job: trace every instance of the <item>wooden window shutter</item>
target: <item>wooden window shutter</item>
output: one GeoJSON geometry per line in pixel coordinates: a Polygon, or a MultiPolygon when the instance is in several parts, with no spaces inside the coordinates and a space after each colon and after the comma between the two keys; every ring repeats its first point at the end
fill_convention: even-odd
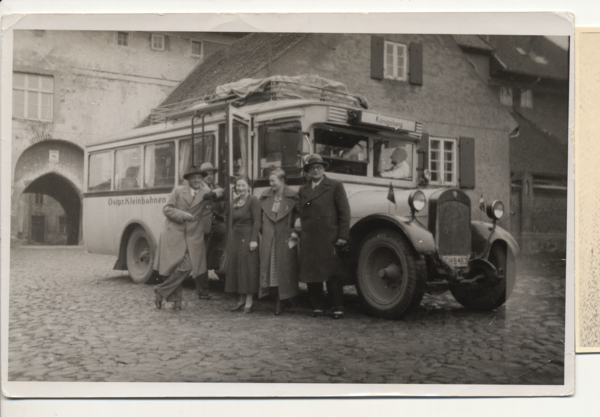
{"type": "Polygon", "coordinates": [[[474,138],[460,137],[459,140],[459,179],[461,188],[475,188],[475,159],[474,138]]]}
{"type": "Polygon", "coordinates": [[[423,85],[423,44],[416,42],[411,42],[409,48],[409,83],[417,85],[423,85]]]}
{"type": "MultiPolygon", "coordinates": [[[[429,169],[429,147],[430,143],[429,138],[429,134],[423,133],[420,140],[418,153],[419,157],[418,166],[419,175],[422,176],[425,169],[429,169]]],[[[420,182],[420,177],[419,180],[420,182]]]]}
{"type": "Polygon", "coordinates": [[[164,35],[164,50],[166,51],[170,50],[170,41],[169,36],[164,35]]]}
{"type": "Polygon", "coordinates": [[[384,38],[380,36],[371,36],[371,78],[376,79],[382,80],[384,77],[384,38]]]}

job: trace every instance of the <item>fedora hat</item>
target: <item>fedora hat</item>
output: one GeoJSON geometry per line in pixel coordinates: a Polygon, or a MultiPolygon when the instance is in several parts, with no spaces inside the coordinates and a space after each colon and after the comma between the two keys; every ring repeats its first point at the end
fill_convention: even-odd
{"type": "Polygon", "coordinates": [[[303,167],[303,171],[308,171],[309,167],[314,164],[320,164],[324,166],[324,168],[326,168],[330,165],[328,163],[323,161],[321,155],[317,154],[310,154],[312,155],[308,155],[305,159],[305,163],[303,167]]]}
{"type": "Polygon", "coordinates": [[[208,162],[205,162],[201,164],[200,168],[200,172],[202,173],[211,172],[209,171],[216,172],[217,170],[217,169],[213,167],[212,163],[208,162]]]}
{"type": "Polygon", "coordinates": [[[194,175],[199,174],[201,175],[202,171],[197,166],[193,165],[184,173],[183,178],[187,180],[190,176],[194,175]]]}

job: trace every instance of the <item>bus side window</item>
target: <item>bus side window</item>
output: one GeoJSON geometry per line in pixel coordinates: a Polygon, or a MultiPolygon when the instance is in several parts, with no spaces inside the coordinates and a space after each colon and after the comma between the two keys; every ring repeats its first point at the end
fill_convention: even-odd
{"type": "MultiPolygon", "coordinates": [[[[197,134],[194,139],[194,163],[198,168],[204,162],[211,162],[214,166],[213,154],[215,135],[213,134],[205,134],[204,139],[204,145],[200,134],[197,134]]],[[[191,160],[191,139],[188,139],[179,141],[179,183],[183,182],[183,176],[187,170],[192,165],[191,160]]]]}
{"type": "Polygon", "coordinates": [[[258,131],[259,137],[259,178],[267,178],[272,170],[276,168],[282,168],[288,176],[301,176],[301,156],[303,136],[300,122],[285,122],[283,123],[264,125],[260,126],[258,131]]]}
{"type": "Polygon", "coordinates": [[[89,165],[88,188],[88,192],[106,191],[111,190],[113,158],[113,154],[111,150],[110,152],[103,152],[89,155],[89,165]]]}
{"type": "Polygon", "coordinates": [[[140,165],[141,161],[140,154],[140,147],[116,150],[115,179],[115,188],[120,190],[137,189],[141,187],[140,176],[140,165]]]}
{"type": "Polygon", "coordinates": [[[144,186],[149,188],[156,187],[173,187],[175,182],[175,166],[174,162],[175,146],[174,142],[154,144],[145,146],[144,186]]]}
{"type": "Polygon", "coordinates": [[[233,176],[247,176],[248,156],[247,144],[248,130],[247,125],[236,120],[233,120],[233,138],[232,142],[233,146],[233,176]]]}

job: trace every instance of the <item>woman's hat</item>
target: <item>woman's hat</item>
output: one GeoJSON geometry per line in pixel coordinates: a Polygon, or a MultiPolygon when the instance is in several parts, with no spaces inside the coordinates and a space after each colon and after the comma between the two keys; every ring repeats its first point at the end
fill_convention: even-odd
{"type": "Polygon", "coordinates": [[[391,157],[391,160],[398,164],[406,160],[408,156],[406,150],[402,148],[396,148],[393,153],[391,157]]]}
{"type": "Polygon", "coordinates": [[[212,163],[208,162],[203,162],[200,167],[200,171],[201,173],[216,172],[217,170],[217,169],[213,167],[212,163]]]}
{"type": "Polygon", "coordinates": [[[303,167],[303,171],[308,171],[309,167],[314,164],[320,164],[324,166],[324,168],[326,168],[330,165],[328,163],[323,161],[321,155],[317,154],[310,154],[312,155],[308,155],[305,159],[305,163],[303,167]]]}
{"type": "Polygon", "coordinates": [[[183,176],[183,178],[187,180],[190,176],[198,174],[201,175],[202,171],[197,167],[194,165],[192,165],[185,173],[183,176]]]}

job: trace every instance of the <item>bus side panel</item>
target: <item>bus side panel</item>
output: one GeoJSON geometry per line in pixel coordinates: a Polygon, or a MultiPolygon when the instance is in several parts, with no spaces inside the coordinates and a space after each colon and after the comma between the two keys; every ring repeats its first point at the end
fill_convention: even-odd
{"type": "Polygon", "coordinates": [[[96,197],[85,196],[83,207],[83,227],[84,241],[88,252],[102,254],[118,256],[121,236],[126,226],[132,222],[141,221],[151,229],[146,232],[152,233],[157,243],[165,220],[162,210],[168,199],[168,194],[150,194],[146,195],[116,196],[107,197],[103,196],[96,197]]]}

